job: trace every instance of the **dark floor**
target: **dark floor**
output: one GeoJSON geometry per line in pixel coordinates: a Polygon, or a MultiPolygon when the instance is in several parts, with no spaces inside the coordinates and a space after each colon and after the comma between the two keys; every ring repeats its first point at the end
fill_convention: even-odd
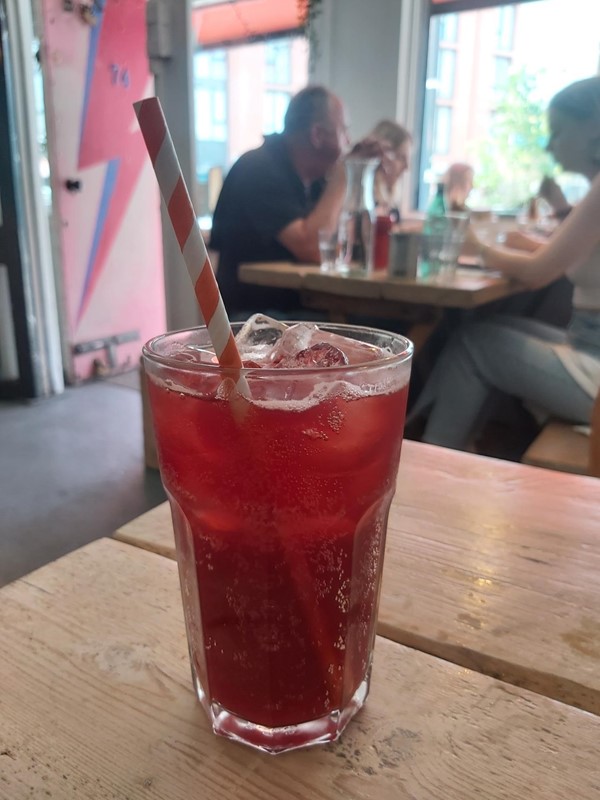
{"type": "Polygon", "coordinates": [[[141,403],[137,370],[108,380],[70,388],[57,397],[28,403],[0,402],[0,586],[99,537],[111,535],[117,527],[155,506],[166,498],[157,471],[144,468],[141,403]]]}

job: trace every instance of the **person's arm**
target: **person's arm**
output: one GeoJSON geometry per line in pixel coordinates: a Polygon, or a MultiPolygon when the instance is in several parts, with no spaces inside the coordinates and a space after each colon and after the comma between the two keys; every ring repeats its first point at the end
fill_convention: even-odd
{"type": "Polygon", "coordinates": [[[600,175],[593,182],[589,192],[561,225],[546,244],[538,248],[534,253],[526,254],[503,248],[486,245],[479,241],[479,250],[485,266],[491,269],[498,270],[508,277],[515,279],[529,288],[537,288],[547,285],[563,275],[571,268],[588,257],[600,241],[600,175]]]}
{"type": "Polygon", "coordinates": [[[536,251],[547,243],[547,238],[524,233],[521,231],[509,231],[506,235],[504,243],[506,247],[531,253],[536,251]]]}
{"type": "Polygon", "coordinates": [[[318,263],[320,259],[318,243],[318,231],[322,228],[334,230],[337,226],[343,202],[345,190],[345,176],[344,163],[340,160],[334,167],[322,195],[312,211],[307,217],[294,220],[281,230],[277,237],[281,244],[289,250],[298,261],[308,263],[318,263]]]}
{"type": "Polygon", "coordinates": [[[562,190],[553,178],[547,176],[543,178],[538,191],[539,196],[543,198],[549,203],[552,208],[554,216],[559,219],[563,219],[571,212],[572,208],[562,190]]]}
{"type": "MultiPolygon", "coordinates": [[[[344,159],[340,158],[331,171],[325,188],[318,202],[307,217],[294,220],[279,232],[277,238],[294,256],[299,262],[319,263],[318,231],[322,228],[333,230],[337,227],[344,199],[346,183],[344,159]]],[[[376,139],[368,137],[355,144],[345,159],[358,158],[381,158],[383,153],[381,145],[376,139]]]]}

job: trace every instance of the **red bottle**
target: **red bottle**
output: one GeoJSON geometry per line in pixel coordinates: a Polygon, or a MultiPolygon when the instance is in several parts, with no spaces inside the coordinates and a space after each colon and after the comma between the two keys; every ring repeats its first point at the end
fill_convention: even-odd
{"type": "Polygon", "coordinates": [[[390,232],[392,225],[391,217],[388,213],[376,216],[375,237],[374,264],[374,270],[384,270],[388,268],[389,254],[390,232]]]}

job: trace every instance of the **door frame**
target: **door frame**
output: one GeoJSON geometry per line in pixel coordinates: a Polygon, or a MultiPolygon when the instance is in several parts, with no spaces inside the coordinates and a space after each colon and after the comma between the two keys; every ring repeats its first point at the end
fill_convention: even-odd
{"type": "Polygon", "coordinates": [[[30,3],[19,0],[0,0],[0,29],[2,62],[0,68],[0,158],[3,222],[0,233],[3,254],[2,263],[6,265],[18,368],[18,377],[0,381],[0,397],[40,397],[63,392],[64,384],[59,319],[48,215],[43,202],[41,180],[38,167],[40,154],[36,131],[36,120],[33,85],[32,42],[35,37],[30,3]]]}

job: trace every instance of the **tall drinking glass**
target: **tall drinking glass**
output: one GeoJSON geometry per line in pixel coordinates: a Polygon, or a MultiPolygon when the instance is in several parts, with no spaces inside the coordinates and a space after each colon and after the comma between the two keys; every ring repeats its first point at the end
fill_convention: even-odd
{"type": "Polygon", "coordinates": [[[366,328],[324,324],[315,336],[325,339],[332,334],[346,336],[348,364],[298,368],[244,368],[247,396],[240,396],[234,388],[237,376],[216,364],[206,327],[166,334],[147,342],[143,353],[162,479],[171,504],[186,628],[195,690],[217,733],[272,753],[336,739],[368,695],[388,512],[395,489],[402,440],[412,349],[411,342],[398,335],[366,328]]]}
{"type": "Polygon", "coordinates": [[[425,222],[421,238],[421,250],[418,268],[418,274],[420,278],[429,279],[451,280],[455,274],[459,255],[465,239],[470,214],[463,212],[449,212],[441,215],[430,215],[425,222]]]}

